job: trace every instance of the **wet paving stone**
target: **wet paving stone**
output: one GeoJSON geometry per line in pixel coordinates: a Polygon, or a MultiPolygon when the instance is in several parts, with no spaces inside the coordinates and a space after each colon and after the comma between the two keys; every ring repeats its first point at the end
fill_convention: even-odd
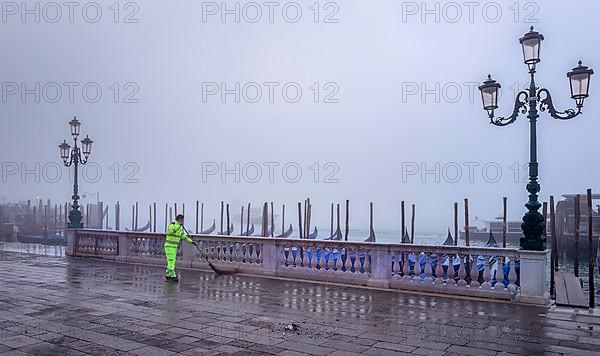
{"type": "Polygon", "coordinates": [[[516,354],[597,355],[600,347],[600,312],[564,308],[537,307],[477,300],[455,299],[438,296],[404,293],[235,275],[217,276],[209,272],[181,270],[180,284],[164,283],[163,268],[115,263],[100,260],[47,256],[32,258],[22,253],[0,251],[0,266],[4,272],[0,278],[0,355],[207,355],[440,355],[501,355],[516,354]],[[283,326],[292,322],[299,326],[295,332],[285,331],[283,326]]]}

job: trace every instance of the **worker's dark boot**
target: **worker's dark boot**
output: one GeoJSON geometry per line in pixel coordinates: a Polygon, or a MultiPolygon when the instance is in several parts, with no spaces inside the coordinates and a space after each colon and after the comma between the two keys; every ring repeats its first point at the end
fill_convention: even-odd
{"type": "Polygon", "coordinates": [[[176,276],[172,276],[174,277],[169,277],[170,279],[170,281],[175,282],[177,283],[178,281],[178,277],[176,276]]]}

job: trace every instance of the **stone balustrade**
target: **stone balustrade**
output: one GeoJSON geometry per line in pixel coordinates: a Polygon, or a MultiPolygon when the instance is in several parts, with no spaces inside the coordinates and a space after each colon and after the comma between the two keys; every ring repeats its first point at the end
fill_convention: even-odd
{"type": "MultiPolygon", "coordinates": [[[[379,288],[409,290],[441,294],[510,300],[524,303],[549,304],[548,282],[549,264],[549,251],[526,251],[508,248],[490,248],[455,246],[443,246],[314,240],[284,238],[224,236],[212,235],[191,235],[212,264],[225,270],[236,269],[245,274],[375,287],[379,288]]],[[[90,256],[132,263],[164,265],[164,234],[121,231],[110,231],[84,229],[67,231],[67,256],[90,256]]],[[[194,246],[182,242],[178,251],[177,267],[200,269],[209,268],[194,246]]]]}

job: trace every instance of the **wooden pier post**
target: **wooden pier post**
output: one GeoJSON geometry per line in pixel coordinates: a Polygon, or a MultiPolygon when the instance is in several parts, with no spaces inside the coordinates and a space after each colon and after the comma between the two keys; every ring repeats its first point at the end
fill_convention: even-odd
{"type": "Polygon", "coordinates": [[[402,243],[406,242],[404,240],[405,230],[406,232],[405,221],[405,202],[403,201],[401,201],[401,237],[400,242],[402,243]]]}
{"type": "Polygon", "coordinates": [[[133,231],[137,231],[138,227],[138,214],[139,204],[137,201],[135,204],[135,230],[133,231]]]}
{"type": "Polygon", "coordinates": [[[135,231],[135,205],[136,204],[132,205],[132,217],[131,230],[134,231],[135,231]]]}
{"type": "Polygon", "coordinates": [[[411,244],[414,244],[415,228],[415,212],[416,208],[415,204],[412,204],[411,219],[411,234],[410,239],[411,244]]]}
{"type": "Polygon", "coordinates": [[[506,249],[507,239],[507,197],[503,197],[503,216],[502,235],[502,247],[506,249]]]}
{"type": "Polygon", "coordinates": [[[198,234],[199,232],[199,202],[197,199],[196,203],[196,207],[195,222],[195,233],[198,234]]]}
{"type": "Polygon", "coordinates": [[[334,230],[334,203],[331,203],[331,231],[330,236],[333,236],[334,230]]]}
{"type": "Polygon", "coordinates": [[[340,231],[340,205],[339,202],[336,206],[337,212],[337,227],[336,232],[340,231]]]}
{"type": "Polygon", "coordinates": [[[580,196],[578,193],[575,198],[574,227],[574,239],[575,237],[574,246],[575,250],[574,265],[574,273],[576,277],[579,277],[579,242],[580,236],[579,232],[580,218],[580,196]]]}
{"type": "Polygon", "coordinates": [[[115,229],[118,231],[120,231],[120,205],[119,201],[117,201],[115,209],[115,229]]]}
{"type": "Polygon", "coordinates": [[[204,212],[204,204],[202,201],[201,205],[200,220],[200,232],[204,231],[203,230],[204,212]]]}
{"type": "Polygon", "coordinates": [[[268,211],[268,204],[266,201],[263,205],[263,215],[262,213],[263,220],[263,224],[262,222],[263,227],[263,231],[262,235],[263,237],[267,237],[268,233],[269,220],[268,211]]]}
{"type": "Polygon", "coordinates": [[[349,231],[349,201],[347,198],[346,203],[345,226],[345,233],[344,240],[347,241],[348,241],[349,231]]]}
{"type": "Polygon", "coordinates": [[[542,207],[542,215],[544,219],[544,227],[543,234],[544,238],[547,238],[547,229],[548,223],[547,225],[548,213],[548,204],[547,202],[543,202],[542,207]]]}
{"type": "Polygon", "coordinates": [[[169,222],[172,222],[174,220],[173,211],[173,207],[169,207],[169,222]]]}
{"type": "Polygon", "coordinates": [[[186,216],[185,215],[185,203],[182,203],[182,215],[186,216]]]}
{"type": "Polygon", "coordinates": [[[370,227],[369,236],[371,236],[371,232],[374,231],[373,214],[373,202],[370,202],[370,227]]]}
{"type": "Polygon", "coordinates": [[[223,229],[224,210],[224,203],[225,202],[221,201],[220,219],[220,227],[219,234],[222,235],[224,230],[223,229]]]}
{"type": "Polygon", "coordinates": [[[165,206],[165,212],[164,225],[164,229],[165,233],[167,231],[168,223],[168,203],[166,203],[165,206]]]}
{"type": "Polygon", "coordinates": [[[557,250],[556,234],[555,213],[554,198],[551,194],[549,202],[550,220],[550,236],[551,242],[550,246],[551,250],[551,258],[550,281],[550,291],[551,297],[556,298],[555,279],[555,272],[557,269],[556,258],[557,260],[557,250]]]}
{"type": "Polygon", "coordinates": [[[247,214],[247,228],[246,230],[247,232],[250,231],[250,215],[251,203],[248,203],[247,214]]]}
{"type": "Polygon", "coordinates": [[[285,204],[283,204],[282,207],[282,231],[281,229],[282,233],[281,232],[282,236],[285,232],[285,204]]]}
{"type": "Polygon", "coordinates": [[[466,246],[470,246],[469,235],[469,218],[468,199],[466,198],[464,199],[465,219],[465,242],[466,246]]]}
{"type": "Polygon", "coordinates": [[[454,234],[455,232],[454,241],[454,245],[457,246],[459,237],[458,233],[458,202],[454,202],[454,234]]]}
{"type": "MultiPolygon", "coordinates": [[[[244,207],[242,204],[241,208],[240,223],[240,236],[245,236],[244,229],[243,231],[244,221],[244,207]]],[[[247,234],[247,229],[246,232],[247,234]]]]}
{"type": "Polygon", "coordinates": [[[305,231],[306,238],[308,238],[310,236],[312,229],[311,231],[312,208],[312,204],[310,203],[310,199],[308,199],[308,205],[307,222],[307,228],[305,231]]]}
{"type": "Polygon", "coordinates": [[[298,220],[299,234],[299,238],[302,239],[303,237],[302,218],[302,203],[300,202],[298,202],[298,220]]]}
{"type": "Polygon", "coordinates": [[[274,229],[275,231],[274,224],[274,211],[273,202],[270,203],[271,209],[271,237],[274,237],[274,229]]]}
{"type": "Polygon", "coordinates": [[[230,218],[229,203],[227,203],[226,206],[226,214],[227,230],[227,235],[229,235],[231,234],[230,225],[230,218]]]}
{"type": "Polygon", "coordinates": [[[303,221],[304,227],[304,237],[306,237],[307,238],[310,232],[309,230],[308,221],[308,199],[305,199],[304,206],[304,223],[303,221]]]}
{"type": "Polygon", "coordinates": [[[593,219],[592,196],[592,190],[587,188],[587,197],[588,219],[588,272],[589,300],[589,308],[595,308],[595,295],[594,276],[595,272],[594,263],[595,258],[594,254],[593,233],[593,219]]]}
{"type": "Polygon", "coordinates": [[[150,225],[149,232],[152,232],[153,230],[152,225],[153,227],[152,222],[153,222],[152,215],[152,205],[149,205],[149,219],[150,225]]]}
{"type": "Polygon", "coordinates": [[[157,212],[157,203],[155,202],[153,202],[153,223],[154,229],[153,227],[153,232],[157,232],[157,227],[156,229],[157,223],[157,215],[156,210],[157,212]]]}

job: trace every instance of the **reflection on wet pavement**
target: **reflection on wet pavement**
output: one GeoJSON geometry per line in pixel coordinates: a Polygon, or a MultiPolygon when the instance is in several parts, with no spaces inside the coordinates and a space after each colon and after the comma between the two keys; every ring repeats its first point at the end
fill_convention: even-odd
{"type": "Polygon", "coordinates": [[[220,354],[254,355],[277,354],[287,355],[308,354],[455,354],[494,355],[498,352],[524,354],[547,352],[573,354],[593,354],[600,349],[600,313],[577,312],[567,309],[534,307],[475,300],[465,300],[396,292],[252,277],[240,275],[218,276],[209,272],[182,270],[179,284],[164,281],[164,270],[159,267],[114,263],[92,259],[64,257],[62,253],[29,247],[39,255],[1,246],[0,257],[2,267],[0,305],[0,355],[17,350],[26,354],[97,355],[166,355],[180,353],[189,355],[220,354]],[[284,326],[292,322],[299,326],[297,331],[285,331],[284,326]]]}

